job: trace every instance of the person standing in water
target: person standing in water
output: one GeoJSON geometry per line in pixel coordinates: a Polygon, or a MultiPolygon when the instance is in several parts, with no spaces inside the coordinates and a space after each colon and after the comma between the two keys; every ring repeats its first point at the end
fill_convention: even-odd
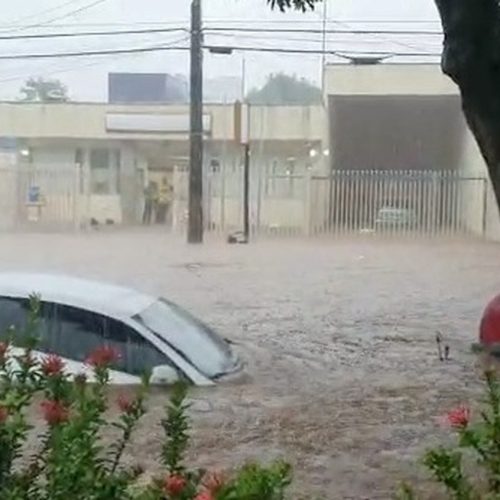
{"type": "Polygon", "coordinates": [[[155,211],[155,205],[157,197],[157,186],[155,182],[150,181],[146,187],[144,191],[144,205],[143,220],[143,224],[147,225],[151,224],[154,211],[155,211]]]}
{"type": "Polygon", "coordinates": [[[171,202],[171,188],[166,177],[163,177],[162,182],[159,189],[158,197],[158,201],[156,215],[156,223],[161,224],[165,224],[167,221],[167,214],[169,210],[169,206],[171,202]]]}

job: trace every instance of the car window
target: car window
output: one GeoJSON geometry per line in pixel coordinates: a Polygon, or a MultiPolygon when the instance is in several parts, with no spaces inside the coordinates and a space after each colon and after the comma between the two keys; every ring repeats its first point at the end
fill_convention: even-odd
{"type": "Polygon", "coordinates": [[[67,358],[83,362],[94,349],[103,344],[104,340],[104,321],[102,317],[95,313],[77,308],[58,304],[56,307],[55,319],[51,333],[49,345],[50,351],[67,358]]]}
{"type": "MultiPolygon", "coordinates": [[[[77,361],[84,362],[92,351],[101,345],[112,345],[121,355],[116,365],[116,369],[135,375],[139,375],[160,365],[172,365],[168,357],[132,328],[122,322],[103,316],[93,312],[70,306],[42,302],[37,334],[39,338],[37,349],[43,352],[55,353],[63,357],[77,361]]],[[[0,297],[0,338],[8,339],[10,327],[15,327],[14,344],[23,346],[23,333],[27,324],[30,305],[28,299],[21,299],[0,297]]]]}
{"type": "Polygon", "coordinates": [[[168,358],[146,339],[133,329],[122,322],[96,313],[69,306],[57,305],[57,321],[56,334],[52,336],[51,350],[62,356],[79,361],[84,361],[95,348],[105,345],[114,347],[120,355],[119,359],[115,364],[115,369],[132,374],[138,375],[151,370],[156,366],[167,364],[171,364],[168,358]]]}
{"type": "Polygon", "coordinates": [[[164,354],[138,332],[124,323],[110,318],[105,318],[105,327],[104,340],[105,344],[110,345],[116,349],[120,354],[120,359],[118,362],[118,368],[132,374],[139,375],[152,370],[155,366],[166,365],[173,365],[165,354],[164,354]]]}
{"type": "MultiPolygon", "coordinates": [[[[26,339],[25,330],[28,320],[30,308],[30,302],[28,299],[0,297],[0,338],[7,340],[13,340],[14,344],[19,346],[23,345],[26,339]],[[11,338],[10,328],[14,329],[14,336],[11,338]]],[[[51,316],[53,313],[53,304],[42,302],[40,305],[40,315],[36,332],[32,332],[38,337],[38,349],[44,351],[48,350],[48,340],[50,335],[51,321],[51,316]]]]}
{"type": "Polygon", "coordinates": [[[235,361],[226,342],[205,325],[187,312],[175,305],[162,299],[156,302],[134,318],[167,343],[205,375],[210,378],[214,378],[229,371],[233,368],[235,361]]]}

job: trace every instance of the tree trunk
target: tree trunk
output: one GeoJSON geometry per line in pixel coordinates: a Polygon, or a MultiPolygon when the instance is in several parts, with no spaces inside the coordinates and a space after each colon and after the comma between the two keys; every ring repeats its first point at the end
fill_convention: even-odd
{"type": "Polygon", "coordinates": [[[500,8],[497,0],[435,0],[441,17],[444,34],[444,46],[442,60],[442,69],[460,88],[463,109],[467,123],[476,139],[487,165],[495,193],[497,204],[500,209],[500,8]]]}

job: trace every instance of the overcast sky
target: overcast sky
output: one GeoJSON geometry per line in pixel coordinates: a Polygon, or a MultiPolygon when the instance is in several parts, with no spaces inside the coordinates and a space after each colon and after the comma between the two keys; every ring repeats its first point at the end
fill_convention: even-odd
{"type": "MultiPolygon", "coordinates": [[[[189,0],[103,0],[98,5],[70,16],[73,11],[88,6],[98,0],[19,0],[2,5],[1,35],[76,30],[157,28],[164,24],[169,27],[189,27],[189,0]]],[[[68,85],[72,99],[93,101],[106,99],[106,80],[108,71],[144,71],[188,74],[188,53],[171,51],[136,55],[26,61],[0,61],[0,99],[15,99],[24,79],[30,76],[42,76],[58,78],[68,85]]],[[[321,49],[321,35],[275,33],[271,29],[280,27],[321,29],[323,10],[308,14],[270,12],[265,0],[203,0],[203,16],[207,27],[237,27],[270,28],[270,33],[250,33],[207,35],[207,43],[223,45],[321,49]]],[[[384,0],[378,3],[371,0],[328,0],[329,29],[410,29],[439,30],[438,16],[432,0],[384,0]]],[[[242,58],[246,58],[246,87],[262,84],[269,73],[281,71],[306,77],[318,83],[320,76],[320,56],[311,55],[269,54],[237,52],[230,56],[205,55],[205,76],[241,76],[242,58]]],[[[185,45],[186,33],[177,32],[165,34],[125,36],[104,38],[69,39],[26,41],[0,41],[3,48],[0,53],[9,54],[143,47],[166,44],[185,45]]],[[[365,35],[331,34],[328,41],[328,49],[344,51],[439,52],[441,37],[406,35],[365,35]]]]}

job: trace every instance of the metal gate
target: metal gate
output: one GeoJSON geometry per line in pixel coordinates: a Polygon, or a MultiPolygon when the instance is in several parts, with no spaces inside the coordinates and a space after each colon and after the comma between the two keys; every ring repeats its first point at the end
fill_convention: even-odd
{"type": "Polygon", "coordinates": [[[54,167],[50,166],[27,165],[29,166],[0,166],[0,230],[56,230],[79,229],[88,222],[88,216],[89,201],[87,186],[82,173],[76,165],[54,167]]]}
{"type": "Polygon", "coordinates": [[[470,233],[484,234],[486,211],[485,203],[487,180],[481,177],[469,177],[454,171],[339,171],[325,177],[317,176],[311,177],[311,193],[310,234],[376,233],[381,235],[414,236],[451,236],[470,233]]]}
{"type": "MultiPolygon", "coordinates": [[[[460,172],[443,170],[398,171],[390,170],[337,170],[328,175],[313,175],[305,168],[304,173],[268,176],[260,169],[253,170],[250,180],[250,225],[253,236],[305,236],[372,234],[385,236],[444,237],[467,235],[484,236],[486,225],[488,180],[483,177],[472,177],[460,172]]],[[[241,169],[235,168],[209,174],[206,179],[205,202],[205,217],[207,230],[226,234],[243,226],[243,177],[241,169]]]]}

